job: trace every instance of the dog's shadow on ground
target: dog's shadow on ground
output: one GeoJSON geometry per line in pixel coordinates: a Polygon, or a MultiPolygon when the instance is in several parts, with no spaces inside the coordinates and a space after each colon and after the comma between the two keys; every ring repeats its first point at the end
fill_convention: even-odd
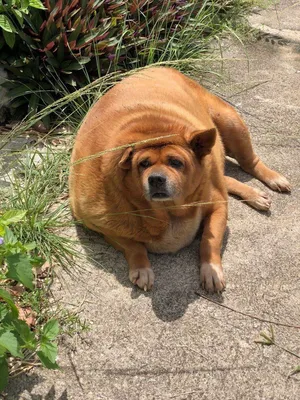
{"type": "MultiPolygon", "coordinates": [[[[9,382],[8,386],[5,390],[6,393],[3,395],[3,399],[12,400],[23,399],[27,398],[33,400],[68,400],[68,393],[66,388],[60,395],[58,395],[54,385],[51,386],[48,391],[43,394],[33,394],[35,386],[43,383],[45,379],[34,373],[29,374],[31,375],[26,375],[23,373],[17,377],[12,377],[9,382]]],[[[1,393],[0,395],[0,399],[2,399],[1,393]]]]}
{"type": "MultiPolygon", "coordinates": [[[[201,235],[201,228],[193,243],[175,254],[149,254],[149,258],[155,275],[155,283],[153,289],[149,292],[145,292],[135,286],[129,281],[127,263],[122,253],[117,251],[113,247],[106,243],[102,236],[79,225],[77,227],[77,236],[83,247],[89,260],[94,266],[114,275],[119,282],[124,286],[132,288],[131,297],[137,299],[141,296],[151,297],[152,303],[152,307],[154,312],[158,318],[164,321],[173,321],[183,316],[188,308],[189,304],[199,299],[199,291],[201,294],[199,268],[200,264],[199,253],[199,247],[201,235]]],[[[225,250],[229,235],[229,229],[227,228],[224,239],[222,253],[225,250]]],[[[216,301],[223,302],[222,294],[210,296],[216,301]]],[[[203,294],[209,295],[203,291],[203,294]]]]}

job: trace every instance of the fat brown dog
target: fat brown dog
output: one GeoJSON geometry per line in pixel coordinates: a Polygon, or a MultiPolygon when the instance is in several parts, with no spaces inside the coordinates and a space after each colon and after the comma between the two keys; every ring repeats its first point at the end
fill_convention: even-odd
{"type": "Polygon", "coordinates": [[[202,221],[203,233],[200,245],[200,282],[207,291],[223,291],[225,284],[220,252],[227,219],[227,200],[228,192],[238,196],[259,210],[268,210],[271,202],[267,194],[224,175],[225,154],[234,157],[245,171],[262,181],[273,190],[290,192],[290,184],[283,176],[267,167],[253,151],[248,131],[242,119],[231,106],[176,70],[169,68],[150,68],[136,73],[114,86],[89,111],[77,135],[71,159],[70,188],[70,199],[73,215],[90,229],[102,233],[107,241],[124,254],[129,266],[129,280],[144,290],[150,290],[154,281],[154,274],[148,258],[148,251],[157,253],[176,252],[193,241],[202,221]]]}

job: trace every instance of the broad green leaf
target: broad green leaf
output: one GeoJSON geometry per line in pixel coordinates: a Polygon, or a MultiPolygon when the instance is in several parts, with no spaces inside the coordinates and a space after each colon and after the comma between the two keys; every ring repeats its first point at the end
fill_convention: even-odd
{"type": "Polygon", "coordinates": [[[7,44],[10,48],[13,48],[15,43],[15,34],[16,33],[12,32],[3,31],[3,35],[5,40],[7,44]]]}
{"type": "Polygon", "coordinates": [[[16,320],[12,322],[13,326],[18,333],[20,337],[23,341],[25,343],[26,347],[31,349],[35,348],[36,342],[34,333],[32,332],[26,322],[21,320],[16,320]]]}
{"type": "Polygon", "coordinates": [[[5,233],[5,230],[4,225],[0,224],[0,237],[3,237],[5,233]]]}
{"type": "Polygon", "coordinates": [[[5,347],[4,349],[4,347],[0,345],[0,357],[4,356],[5,354],[6,356],[7,351],[5,347]]]}
{"type": "Polygon", "coordinates": [[[43,4],[40,0],[29,0],[29,6],[33,7],[34,8],[46,10],[46,9],[43,4]]]}
{"type": "Polygon", "coordinates": [[[2,321],[5,316],[6,316],[8,312],[8,308],[6,304],[0,303],[0,321],[2,321]]]}
{"type": "Polygon", "coordinates": [[[13,8],[11,10],[15,16],[21,27],[23,26],[23,16],[21,11],[13,8]]]}
{"type": "Polygon", "coordinates": [[[13,299],[9,293],[5,290],[0,288],[0,299],[3,299],[8,305],[12,313],[12,316],[16,318],[18,318],[19,313],[17,308],[14,303],[13,299]]]}
{"type": "Polygon", "coordinates": [[[36,352],[44,366],[50,369],[57,369],[58,367],[57,362],[56,364],[57,352],[57,346],[55,343],[47,341],[48,342],[42,342],[41,346],[39,351],[36,352]]]}
{"type": "MultiPolygon", "coordinates": [[[[56,68],[59,68],[60,66],[60,64],[58,60],[57,59],[48,57],[46,60],[47,63],[56,68]]],[[[51,52],[46,52],[49,53],[51,52]]]]}
{"type": "Polygon", "coordinates": [[[44,356],[48,358],[51,363],[55,363],[56,362],[57,354],[57,344],[52,342],[46,341],[47,342],[42,342],[40,346],[40,350],[44,355],[44,356]]]}
{"type": "Polygon", "coordinates": [[[7,386],[9,373],[8,370],[8,366],[7,361],[5,356],[1,356],[0,359],[0,392],[2,392],[5,388],[7,386]]]}
{"type": "Polygon", "coordinates": [[[6,259],[8,268],[8,272],[6,273],[6,277],[17,281],[21,283],[26,287],[33,290],[33,279],[32,266],[30,262],[30,259],[28,255],[24,254],[17,253],[9,256],[6,259]]]}
{"type": "Polygon", "coordinates": [[[24,244],[23,247],[25,249],[28,251],[30,251],[36,248],[36,243],[34,242],[29,242],[31,243],[24,244]]]}
{"type": "Polygon", "coordinates": [[[22,11],[26,11],[28,8],[29,4],[29,0],[21,0],[21,5],[20,10],[22,11]]]}
{"type": "Polygon", "coordinates": [[[21,210],[12,210],[5,212],[0,218],[1,224],[8,225],[14,223],[16,223],[24,219],[25,215],[26,215],[27,211],[21,210]]]}
{"type": "Polygon", "coordinates": [[[41,351],[37,351],[37,354],[40,360],[45,367],[49,369],[58,369],[59,367],[57,363],[55,361],[54,363],[50,361],[48,357],[41,351]]]}
{"type": "Polygon", "coordinates": [[[6,226],[5,225],[4,230],[5,232],[3,237],[5,245],[10,244],[15,244],[17,241],[17,239],[11,230],[6,226]]]}
{"type": "Polygon", "coordinates": [[[15,30],[11,22],[7,16],[3,14],[0,14],[0,28],[2,28],[4,32],[9,32],[11,33],[15,31],[15,30]]]}
{"type": "Polygon", "coordinates": [[[57,320],[53,319],[51,320],[49,320],[45,325],[43,329],[42,338],[45,338],[49,340],[53,340],[58,336],[59,332],[59,325],[57,320]]]}
{"type": "Polygon", "coordinates": [[[20,347],[18,341],[16,337],[12,332],[1,329],[0,332],[0,345],[7,349],[9,353],[11,353],[12,356],[17,357],[23,358],[23,355],[20,349],[20,347]]]}
{"type": "Polygon", "coordinates": [[[12,322],[16,320],[17,320],[17,316],[16,318],[11,311],[10,309],[9,311],[5,316],[1,323],[3,324],[3,328],[5,325],[5,329],[11,331],[15,330],[14,329],[12,325],[12,322]]]}

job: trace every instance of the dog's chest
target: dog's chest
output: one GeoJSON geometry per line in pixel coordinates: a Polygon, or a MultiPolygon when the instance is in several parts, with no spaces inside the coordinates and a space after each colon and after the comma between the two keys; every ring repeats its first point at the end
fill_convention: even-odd
{"type": "Polygon", "coordinates": [[[192,218],[186,219],[178,217],[174,217],[170,220],[170,224],[164,234],[159,240],[150,242],[145,244],[147,248],[150,252],[159,253],[174,253],[187,246],[192,243],[196,235],[200,225],[202,216],[201,209],[202,208],[198,207],[196,213],[192,218]]]}

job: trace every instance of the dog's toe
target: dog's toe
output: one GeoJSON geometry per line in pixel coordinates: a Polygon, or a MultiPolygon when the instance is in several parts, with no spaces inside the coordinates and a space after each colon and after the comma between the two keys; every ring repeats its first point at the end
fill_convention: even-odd
{"type": "Polygon", "coordinates": [[[152,269],[150,268],[136,268],[138,269],[133,269],[129,271],[129,278],[132,283],[140,288],[145,291],[151,290],[152,287],[154,282],[154,274],[152,269]]]}

